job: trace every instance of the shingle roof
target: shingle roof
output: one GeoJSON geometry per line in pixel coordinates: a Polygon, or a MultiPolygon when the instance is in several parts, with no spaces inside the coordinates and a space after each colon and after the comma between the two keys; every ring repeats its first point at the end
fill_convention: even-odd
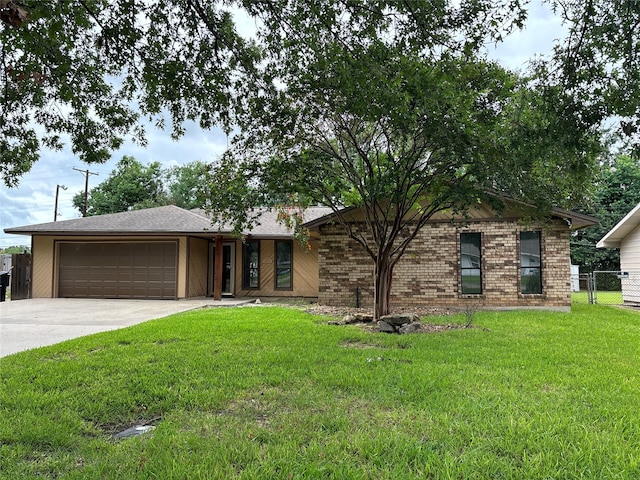
{"type": "MultiPolygon", "coordinates": [[[[164,234],[203,234],[230,233],[232,229],[228,226],[224,227],[214,226],[204,211],[199,209],[187,210],[171,205],[159,207],[60,221],[4,229],[5,233],[27,235],[41,234],[62,235],[105,235],[164,234]]],[[[245,233],[256,236],[291,236],[291,232],[282,224],[277,221],[277,213],[272,210],[265,210],[260,217],[259,223],[253,230],[245,233]]],[[[328,213],[330,209],[323,207],[313,207],[305,211],[304,218],[309,221],[328,213]]]]}

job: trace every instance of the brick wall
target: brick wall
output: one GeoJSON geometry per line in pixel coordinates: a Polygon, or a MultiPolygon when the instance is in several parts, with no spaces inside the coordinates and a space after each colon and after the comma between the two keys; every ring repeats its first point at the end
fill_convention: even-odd
{"type": "MultiPolygon", "coordinates": [[[[481,307],[555,307],[569,308],[571,304],[570,278],[569,231],[566,222],[558,220],[541,226],[527,225],[514,221],[443,222],[428,224],[414,240],[394,270],[391,294],[391,307],[398,306],[440,306],[464,308],[470,305],[481,307]],[[542,273],[543,289],[541,295],[524,295],[520,293],[520,273],[519,232],[537,230],[541,232],[542,273]],[[463,232],[481,232],[483,294],[478,295],[462,295],[460,285],[460,258],[459,235],[463,232]]],[[[370,306],[373,300],[373,261],[356,242],[348,238],[338,226],[326,225],[321,228],[319,246],[319,303],[330,305],[355,306],[357,289],[361,306],[370,306]]]]}

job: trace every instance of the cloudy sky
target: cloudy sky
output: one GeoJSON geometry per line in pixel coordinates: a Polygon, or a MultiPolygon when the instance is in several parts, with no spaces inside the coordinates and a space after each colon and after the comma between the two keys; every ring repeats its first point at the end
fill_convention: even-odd
{"type": "MultiPolygon", "coordinates": [[[[98,165],[86,165],[79,161],[68,148],[60,152],[42,151],[40,160],[28,174],[23,176],[18,187],[10,189],[0,185],[0,248],[15,245],[30,245],[30,238],[5,234],[3,229],[13,227],[53,221],[56,189],[57,185],[64,185],[67,189],[59,188],[58,221],[80,217],[79,212],[71,206],[73,196],[84,189],[85,175],[73,169],[89,170],[99,175],[89,175],[89,189],[106,179],[122,155],[131,155],[144,164],[157,160],[166,166],[179,165],[197,160],[212,161],[223,153],[227,145],[227,136],[220,130],[203,131],[194,125],[188,125],[185,136],[178,141],[171,140],[169,133],[147,127],[148,143],[146,148],[127,142],[107,163],[98,165]]],[[[505,43],[488,52],[491,57],[497,59],[505,66],[516,70],[523,68],[529,58],[537,54],[549,53],[554,41],[562,36],[563,28],[560,20],[551,13],[547,7],[540,6],[538,2],[533,1],[526,30],[513,34],[505,43]]],[[[246,23],[242,29],[248,31],[253,27],[246,23]]]]}

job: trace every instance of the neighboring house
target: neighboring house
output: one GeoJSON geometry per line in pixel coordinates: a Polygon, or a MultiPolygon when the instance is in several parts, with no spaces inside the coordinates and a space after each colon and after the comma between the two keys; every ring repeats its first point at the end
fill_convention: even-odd
{"type": "Polygon", "coordinates": [[[596,244],[597,248],[616,248],[620,249],[620,266],[621,272],[626,272],[621,276],[622,294],[624,303],[636,304],[640,304],[640,265],[640,203],[634,208],[596,244]]]}
{"type": "MultiPolygon", "coordinates": [[[[264,211],[258,226],[238,240],[229,230],[213,228],[203,211],[168,206],[8,229],[6,233],[32,236],[33,271],[32,297],[183,298],[209,295],[218,298],[223,295],[267,297],[317,297],[321,304],[348,306],[370,306],[373,298],[373,263],[358,244],[347,237],[328,208],[317,207],[307,210],[304,217],[311,234],[309,246],[300,244],[277,220],[275,211],[264,211]]],[[[569,231],[597,224],[593,217],[557,209],[545,224],[523,222],[524,213],[512,206],[498,215],[487,206],[480,205],[463,218],[440,214],[431,220],[412,243],[394,271],[391,306],[514,307],[571,308],[569,231]]]]}

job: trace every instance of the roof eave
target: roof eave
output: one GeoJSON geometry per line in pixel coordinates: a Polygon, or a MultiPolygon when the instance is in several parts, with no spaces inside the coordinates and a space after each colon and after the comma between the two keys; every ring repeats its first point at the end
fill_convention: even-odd
{"type": "Polygon", "coordinates": [[[569,221],[571,230],[577,230],[588,227],[596,225],[600,222],[596,217],[592,216],[558,208],[554,208],[551,213],[551,214],[569,221]]]}
{"type": "Polygon", "coordinates": [[[639,203],[602,238],[596,245],[597,248],[619,248],[623,239],[637,227],[640,225],[640,203],[639,203]]]}
{"type": "Polygon", "coordinates": [[[230,235],[231,231],[168,231],[164,230],[160,231],[115,231],[111,230],[107,231],[97,231],[93,230],[89,231],[67,230],[29,230],[5,229],[4,232],[8,234],[24,235],[29,236],[39,235],[54,236],[143,236],[147,236],[151,235],[156,236],[196,235],[230,235]]]}

